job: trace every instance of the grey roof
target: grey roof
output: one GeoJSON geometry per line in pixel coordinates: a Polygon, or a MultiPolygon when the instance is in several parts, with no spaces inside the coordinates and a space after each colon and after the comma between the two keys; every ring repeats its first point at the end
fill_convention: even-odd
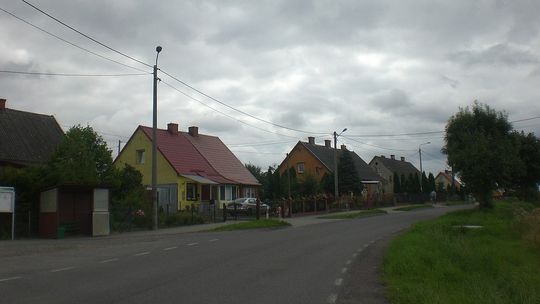
{"type": "MultiPolygon", "coordinates": [[[[301,144],[310,151],[332,172],[334,171],[334,148],[329,148],[322,145],[312,144],[305,142],[300,141],[301,144]]],[[[381,181],[381,177],[363,160],[353,151],[349,151],[353,159],[356,170],[359,176],[362,181],[381,181]]],[[[337,152],[338,163],[341,156],[344,150],[338,149],[337,152]]]]}
{"type": "Polygon", "coordinates": [[[53,116],[39,114],[4,108],[0,110],[0,163],[7,163],[17,165],[24,165],[38,164],[47,162],[62,139],[64,133],[53,116]]]}
{"type": "Polygon", "coordinates": [[[421,175],[420,171],[409,162],[400,160],[394,159],[378,156],[376,156],[371,160],[370,164],[376,163],[376,162],[381,164],[385,166],[389,170],[401,176],[402,175],[408,176],[410,174],[416,174],[421,175]]]}

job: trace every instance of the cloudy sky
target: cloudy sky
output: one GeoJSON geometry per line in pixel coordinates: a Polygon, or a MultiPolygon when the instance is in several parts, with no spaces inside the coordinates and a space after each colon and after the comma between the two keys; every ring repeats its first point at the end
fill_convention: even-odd
{"type": "MultiPolygon", "coordinates": [[[[418,145],[430,141],[422,149],[424,170],[436,173],[446,167],[445,157],[441,153],[444,125],[453,113],[476,100],[507,112],[510,121],[540,117],[540,18],[540,1],[379,1],[243,1],[39,0],[27,0],[44,11],[106,45],[147,64],[142,64],[112,51],[70,30],[21,1],[0,0],[0,71],[104,75],[141,74],[146,75],[88,77],[27,75],[0,73],[0,98],[6,98],[9,108],[54,115],[64,130],[75,124],[90,125],[102,135],[116,154],[118,140],[125,142],[139,124],[152,126],[152,79],[150,66],[154,64],[157,44],[163,47],[158,63],[160,70],[158,126],[165,129],[167,122],[177,122],[183,130],[192,125],[199,126],[201,133],[219,136],[243,162],[266,167],[280,162],[297,141],[314,135],[318,144],[331,137],[330,133],[348,128],[338,140],[369,162],[374,155],[404,156],[418,167],[418,145]],[[166,72],[216,100],[200,94],[161,72],[166,72]]],[[[540,134],[540,118],[513,123],[516,129],[540,134]]]]}

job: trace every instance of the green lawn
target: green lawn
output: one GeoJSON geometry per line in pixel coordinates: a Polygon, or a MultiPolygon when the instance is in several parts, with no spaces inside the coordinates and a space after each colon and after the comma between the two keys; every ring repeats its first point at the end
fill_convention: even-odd
{"type": "Polygon", "coordinates": [[[369,209],[367,210],[363,210],[358,212],[340,213],[324,216],[319,217],[317,218],[324,219],[349,219],[362,217],[376,215],[384,214],[388,213],[384,210],[378,209],[369,209]]]}
{"type": "Polygon", "coordinates": [[[252,229],[275,228],[289,226],[291,225],[289,223],[281,220],[269,219],[262,219],[258,220],[255,220],[243,222],[236,223],[228,225],[221,226],[211,230],[212,231],[230,231],[239,230],[252,229]]]}
{"type": "MultiPolygon", "coordinates": [[[[499,202],[492,211],[468,210],[455,212],[444,216],[436,220],[416,224],[409,231],[392,242],[385,255],[383,270],[383,280],[387,287],[387,294],[392,303],[540,303],[540,248],[524,239],[517,228],[513,213],[516,206],[506,202],[499,202]],[[471,229],[460,227],[464,225],[479,225],[484,227],[479,229],[471,229]]],[[[530,209],[531,205],[519,204],[530,209]]]]}
{"type": "Polygon", "coordinates": [[[417,209],[432,208],[434,207],[430,204],[422,204],[420,205],[414,205],[397,208],[393,209],[396,211],[408,211],[417,209]]]}

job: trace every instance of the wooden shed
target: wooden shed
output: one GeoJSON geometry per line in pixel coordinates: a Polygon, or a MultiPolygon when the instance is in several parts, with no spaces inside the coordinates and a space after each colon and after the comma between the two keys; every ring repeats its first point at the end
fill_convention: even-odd
{"type": "Polygon", "coordinates": [[[109,189],[105,187],[101,187],[74,185],[61,185],[41,193],[40,198],[39,233],[40,237],[53,238],[61,238],[65,235],[76,235],[99,236],[107,235],[110,233],[109,220],[109,189]]]}

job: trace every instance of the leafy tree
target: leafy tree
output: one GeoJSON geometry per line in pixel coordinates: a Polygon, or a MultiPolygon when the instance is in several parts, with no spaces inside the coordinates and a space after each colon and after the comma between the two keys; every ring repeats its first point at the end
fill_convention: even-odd
{"type": "Polygon", "coordinates": [[[516,171],[520,169],[519,160],[515,145],[509,135],[512,128],[505,114],[494,110],[488,106],[475,102],[472,108],[462,108],[450,118],[446,126],[445,143],[442,152],[448,156],[448,163],[455,171],[459,172],[461,179],[478,200],[482,208],[492,208],[492,192],[499,186],[507,186],[512,175],[517,175],[516,171]]]}
{"type": "Polygon", "coordinates": [[[430,193],[429,186],[429,182],[427,177],[426,176],[425,172],[422,172],[421,180],[422,188],[423,193],[430,193]]]}
{"type": "Polygon", "coordinates": [[[111,182],[110,178],[113,170],[111,153],[102,137],[97,134],[90,126],[84,127],[78,125],[69,129],[56,151],[47,165],[48,174],[48,178],[56,183],[70,183],[93,184],[111,182]]]}
{"type": "Polygon", "coordinates": [[[394,172],[393,177],[393,192],[397,194],[402,192],[401,182],[399,176],[396,172],[394,172]]]}
{"type": "Polygon", "coordinates": [[[328,194],[332,194],[333,195],[335,190],[334,185],[334,174],[331,172],[329,172],[324,174],[320,182],[320,187],[323,192],[328,194]]]}
{"type": "Polygon", "coordinates": [[[531,133],[526,135],[524,132],[513,132],[512,135],[514,142],[518,148],[518,155],[521,162],[522,170],[518,175],[512,178],[512,183],[513,183],[519,198],[525,200],[534,201],[538,199],[538,190],[537,186],[540,181],[540,140],[531,133]]]}
{"type": "Polygon", "coordinates": [[[249,164],[245,164],[246,169],[257,179],[259,183],[263,184],[264,180],[264,173],[261,168],[261,167],[248,163],[249,164]]]}
{"type": "Polygon", "coordinates": [[[301,181],[298,182],[299,191],[299,195],[300,194],[304,196],[311,196],[317,194],[319,191],[319,184],[316,179],[313,175],[306,172],[303,177],[301,181]]]}
{"type": "Polygon", "coordinates": [[[434,175],[431,173],[429,173],[428,178],[428,193],[430,193],[435,190],[436,190],[435,179],[434,175]]]}
{"type": "Polygon", "coordinates": [[[338,164],[338,182],[339,192],[341,195],[346,194],[350,192],[357,194],[361,193],[363,186],[359,176],[354,165],[354,162],[350,151],[344,149],[338,164]]]}

